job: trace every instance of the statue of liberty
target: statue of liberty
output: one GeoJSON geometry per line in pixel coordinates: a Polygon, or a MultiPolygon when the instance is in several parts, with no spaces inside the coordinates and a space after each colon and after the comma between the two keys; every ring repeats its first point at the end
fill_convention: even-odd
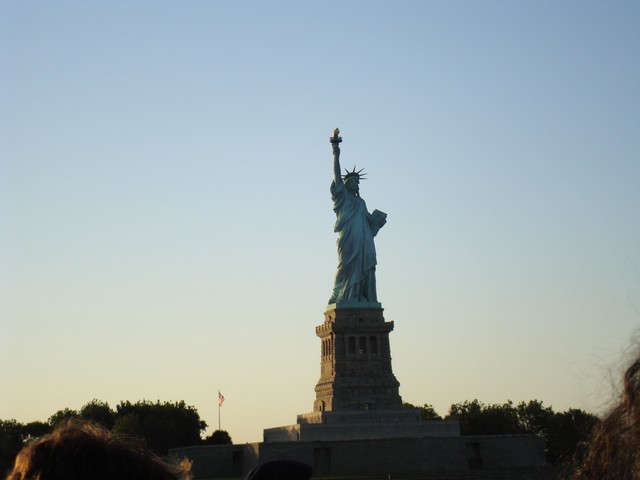
{"type": "Polygon", "coordinates": [[[365,202],[359,195],[359,184],[364,175],[354,167],[353,172],[345,169],[346,174],[342,175],[340,164],[340,150],[339,143],[343,140],[339,136],[339,130],[335,129],[330,140],[333,148],[334,162],[334,178],[330,189],[336,215],[334,230],[337,234],[338,263],[333,292],[328,304],[348,304],[377,303],[375,272],[377,262],[374,239],[379,230],[386,222],[386,214],[377,210],[372,213],[368,212],[365,202]]]}

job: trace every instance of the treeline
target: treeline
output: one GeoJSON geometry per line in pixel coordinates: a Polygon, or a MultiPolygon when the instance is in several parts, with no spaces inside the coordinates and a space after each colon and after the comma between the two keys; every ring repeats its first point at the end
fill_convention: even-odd
{"type": "MultiPolygon", "coordinates": [[[[599,420],[596,416],[579,409],[571,409],[561,412],[554,412],[552,408],[544,406],[543,402],[536,400],[515,404],[510,400],[503,404],[485,404],[476,400],[451,405],[448,413],[444,416],[444,420],[458,420],[462,435],[532,434],[541,437],[545,443],[545,452],[547,463],[558,464],[571,460],[581,446],[587,439],[592,429],[599,420]]],[[[431,405],[425,404],[421,408],[405,402],[405,408],[420,408],[424,420],[443,420],[431,405]]]]}
{"type": "Polygon", "coordinates": [[[187,405],[184,401],[174,402],[152,402],[145,400],[134,403],[122,401],[113,409],[105,402],[94,399],[78,410],[66,408],[55,413],[46,421],[36,421],[23,424],[14,420],[0,420],[0,476],[10,468],[17,453],[26,443],[52,431],[60,423],[76,418],[87,420],[100,424],[113,432],[137,436],[143,439],[152,450],[163,455],[171,448],[202,444],[232,444],[232,439],[226,431],[216,431],[205,439],[201,436],[207,427],[195,408],[187,405]]]}
{"type": "MultiPolygon", "coordinates": [[[[0,475],[9,469],[18,451],[28,442],[50,432],[59,424],[70,419],[78,418],[99,423],[113,432],[137,436],[143,439],[151,449],[165,455],[170,448],[203,444],[232,444],[232,439],[226,431],[217,431],[205,438],[201,437],[208,425],[200,417],[196,409],[181,402],[122,401],[113,409],[105,402],[94,399],[78,410],[66,408],[55,413],[46,421],[36,421],[24,424],[11,420],[0,420],[0,475]]],[[[578,409],[571,409],[561,412],[555,412],[538,400],[515,404],[509,400],[503,404],[485,404],[476,400],[451,405],[448,413],[442,418],[429,403],[420,407],[407,403],[403,404],[405,408],[419,408],[424,420],[457,420],[460,425],[461,435],[533,434],[541,437],[545,443],[547,461],[551,464],[558,464],[571,459],[579,447],[587,438],[592,428],[598,421],[597,417],[578,409]]]]}

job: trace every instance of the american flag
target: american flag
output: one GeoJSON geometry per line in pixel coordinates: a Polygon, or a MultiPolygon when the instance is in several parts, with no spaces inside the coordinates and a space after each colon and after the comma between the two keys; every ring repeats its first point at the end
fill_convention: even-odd
{"type": "Polygon", "coordinates": [[[218,394],[219,400],[219,406],[222,406],[225,399],[225,398],[220,392],[219,390],[218,394]]]}

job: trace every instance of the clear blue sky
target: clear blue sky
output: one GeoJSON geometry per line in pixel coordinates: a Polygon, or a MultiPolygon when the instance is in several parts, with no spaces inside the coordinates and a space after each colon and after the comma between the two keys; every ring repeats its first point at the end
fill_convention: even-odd
{"type": "Polygon", "coordinates": [[[369,208],[388,212],[388,223],[377,238],[379,297],[396,330],[391,334],[393,365],[404,401],[432,404],[443,415],[451,404],[476,398],[487,403],[539,399],[559,411],[572,407],[600,412],[615,394],[611,381],[640,327],[640,6],[637,1],[334,1],[163,1],[57,2],[5,0],[0,7],[0,419],[43,420],[62,407],[79,408],[95,397],[115,405],[121,400],[183,400],[197,408],[212,430],[217,427],[217,389],[223,392],[222,426],[238,442],[261,440],[261,429],[294,423],[297,414],[311,411],[319,374],[320,343],[315,334],[330,294],[337,260],[329,186],[332,178],[330,131],[340,126],[344,166],[365,168],[369,177],[360,190],[369,208]]]}

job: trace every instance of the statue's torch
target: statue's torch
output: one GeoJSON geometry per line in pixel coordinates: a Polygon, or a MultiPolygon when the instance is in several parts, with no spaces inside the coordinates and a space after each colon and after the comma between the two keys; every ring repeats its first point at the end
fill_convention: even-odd
{"type": "Polygon", "coordinates": [[[339,136],[340,132],[341,131],[337,128],[335,128],[332,133],[333,133],[333,136],[329,138],[331,144],[338,144],[342,142],[342,138],[339,136]]]}

